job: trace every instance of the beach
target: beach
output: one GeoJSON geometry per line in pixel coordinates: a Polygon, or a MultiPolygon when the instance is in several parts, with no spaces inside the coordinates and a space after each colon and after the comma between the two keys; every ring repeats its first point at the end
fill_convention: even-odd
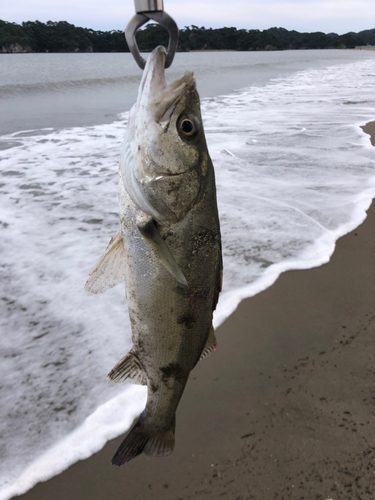
{"type": "MultiPolygon", "coordinates": [[[[348,468],[343,456],[363,451],[346,437],[346,431],[363,444],[362,433],[370,444],[371,415],[365,420],[362,400],[372,396],[358,392],[358,401],[353,399],[353,387],[362,388],[361,374],[372,366],[360,353],[353,355],[363,370],[357,377],[350,360],[338,363],[331,348],[357,334],[371,308],[370,277],[362,271],[373,256],[371,242],[353,237],[358,246],[346,261],[342,259],[351,232],[363,224],[375,194],[374,139],[375,102],[373,89],[374,51],[313,50],[258,53],[181,53],[175,59],[168,82],[193,67],[197,81],[206,138],[215,171],[222,239],[224,270],[223,290],[212,321],[218,335],[219,349],[194,369],[177,413],[176,451],[166,460],[140,457],[120,469],[111,466],[112,455],[133,421],[144,408],[147,388],[130,384],[109,384],[106,374],[131,347],[131,329],[123,284],[95,297],[83,292],[87,277],[118,228],[117,169],[128,116],[141,73],[129,54],[22,54],[2,58],[1,100],[5,113],[0,132],[0,235],[1,271],[0,426],[0,500],[22,495],[31,498],[169,498],[226,497],[233,498],[292,498],[288,488],[299,498],[356,498],[345,485],[353,483],[363,488],[363,470],[373,473],[370,454],[365,465],[352,458],[348,468]],[[339,494],[329,493],[337,481],[339,494]]],[[[359,345],[360,335],[343,353],[359,345]]]]}
{"type": "MultiPolygon", "coordinates": [[[[373,499],[375,472],[374,368],[375,302],[375,206],[371,205],[363,224],[337,241],[336,248],[328,264],[316,268],[283,273],[273,286],[240,304],[236,311],[217,329],[218,349],[194,368],[177,412],[176,447],[172,456],[162,459],[152,459],[143,455],[120,468],[111,466],[111,458],[123,437],[110,441],[101,451],[18,497],[24,500],[103,500],[133,500],[154,499],[177,500],[226,498],[240,500],[373,499]]],[[[375,123],[370,123],[364,129],[375,143],[375,123]]]]}

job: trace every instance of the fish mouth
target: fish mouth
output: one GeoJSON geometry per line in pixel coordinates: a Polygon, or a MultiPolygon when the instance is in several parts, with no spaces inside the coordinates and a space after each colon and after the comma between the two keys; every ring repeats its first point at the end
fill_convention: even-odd
{"type": "Polygon", "coordinates": [[[158,46],[153,51],[148,58],[140,86],[141,99],[145,105],[149,108],[154,118],[157,123],[163,123],[168,122],[173,111],[176,105],[183,95],[188,91],[196,87],[193,72],[188,71],[182,76],[167,86],[165,79],[165,67],[166,49],[162,46],[158,46]]]}

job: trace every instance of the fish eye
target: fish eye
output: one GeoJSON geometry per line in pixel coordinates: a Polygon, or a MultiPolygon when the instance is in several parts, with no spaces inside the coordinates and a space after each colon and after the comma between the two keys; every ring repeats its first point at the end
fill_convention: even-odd
{"type": "Polygon", "coordinates": [[[180,127],[182,132],[188,135],[192,134],[194,130],[194,125],[192,121],[188,119],[184,119],[181,123],[180,127]]]}
{"type": "Polygon", "coordinates": [[[184,138],[191,138],[196,135],[197,131],[198,131],[194,121],[189,118],[185,116],[179,119],[178,123],[177,128],[180,135],[184,138]]]}

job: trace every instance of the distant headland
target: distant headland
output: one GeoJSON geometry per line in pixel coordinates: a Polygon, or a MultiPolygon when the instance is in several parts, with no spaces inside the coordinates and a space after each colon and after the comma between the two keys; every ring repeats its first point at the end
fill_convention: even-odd
{"type": "MultiPolygon", "coordinates": [[[[375,28],[357,33],[352,32],[342,35],[331,33],[326,34],[321,32],[307,33],[302,33],[274,27],[263,31],[255,29],[248,30],[231,27],[226,27],[215,29],[191,25],[180,30],[178,51],[215,50],[256,51],[311,49],[346,49],[360,46],[375,45],[375,28]]],[[[77,27],[65,21],[43,23],[38,21],[29,21],[18,24],[0,20],[0,53],[61,52],[129,52],[123,31],[119,30],[105,31],[97,31],[86,28],[77,27]]],[[[168,34],[166,30],[157,24],[150,24],[137,32],[137,41],[140,51],[150,51],[157,45],[168,45],[168,34]]]]}

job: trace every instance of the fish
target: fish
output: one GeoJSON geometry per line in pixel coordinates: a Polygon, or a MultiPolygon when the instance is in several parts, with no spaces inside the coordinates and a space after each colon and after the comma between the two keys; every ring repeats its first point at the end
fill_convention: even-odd
{"type": "Polygon", "coordinates": [[[145,408],[123,440],[112,460],[112,464],[120,466],[144,452],[148,456],[165,457],[172,453],[175,443],[176,411],[191,372],[198,362],[216,349],[217,343],[212,322],[222,285],[222,252],[214,169],[207,147],[201,115],[200,102],[193,73],[189,71],[167,86],[164,72],[166,49],[160,45],[150,54],[142,77],[136,102],[130,112],[119,167],[119,202],[120,228],[111,240],[105,252],[91,273],[85,287],[88,294],[100,293],[124,281],[132,332],[132,348],[114,367],[107,376],[114,382],[126,381],[147,386],[147,400],[145,408]]]}

